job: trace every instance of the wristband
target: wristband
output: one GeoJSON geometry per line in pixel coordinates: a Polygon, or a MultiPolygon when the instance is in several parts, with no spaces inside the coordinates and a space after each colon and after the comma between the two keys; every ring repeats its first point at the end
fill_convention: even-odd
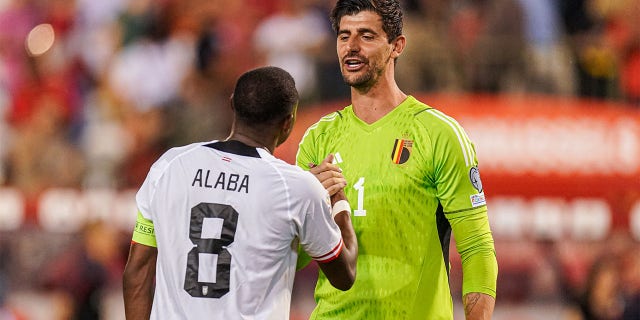
{"type": "Polygon", "coordinates": [[[351,209],[348,201],[346,200],[338,200],[332,207],[331,214],[332,218],[336,218],[335,217],[339,212],[346,211],[350,214],[351,214],[351,209]]]}

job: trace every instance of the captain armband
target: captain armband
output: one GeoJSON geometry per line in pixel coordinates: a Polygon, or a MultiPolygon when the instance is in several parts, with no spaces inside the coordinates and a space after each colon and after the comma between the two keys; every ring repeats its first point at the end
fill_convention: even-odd
{"type": "Polygon", "coordinates": [[[132,241],[144,245],[153,247],[157,247],[155,232],[154,226],[152,221],[144,218],[140,212],[138,212],[136,224],[133,232],[132,241]]]}

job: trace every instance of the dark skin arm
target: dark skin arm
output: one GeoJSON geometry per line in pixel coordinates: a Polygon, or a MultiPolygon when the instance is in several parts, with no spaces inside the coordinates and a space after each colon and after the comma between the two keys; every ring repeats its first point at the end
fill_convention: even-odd
{"type": "Polygon", "coordinates": [[[131,245],[128,259],[123,276],[123,292],[125,307],[125,315],[127,320],[149,319],[151,312],[154,294],[157,254],[157,248],[144,245],[133,242],[131,245]]]}
{"type": "MultiPolygon", "coordinates": [[[[357,239],[351,221],[350,216],[351,212],[346,210],[340,212],[335,215],[334,220],[341,230],[344,246],[339,256],[335,259],[327,263],[318,263],[319,267],[327,277],[331,284],[336,288],[345,291],[351,288],[355,281],[358,250],[357,239]]],[[[331,197],[332,205],[341,200],[347,200],[342,190],[331,197]]]]}
{"type": "MultiPolygon", "coordinates": [[[[332,261],[327,263],[319,263],[320,268],[334,287],[343,291],[350,289],[355,280],[358,249],[357,240],[352,224],[349,211],[342,211],[335,215],[334,220],[340,228],[344,244],[344,247],[340,255],[332,261]]],[[[329,154],[319,165],[311,164],[310,172],[320,181],[331,196],[331,202],[332,206],[338,201],[347,199],[343,189],[346,185],[346,181],[343,176],[339,167],[332,163],[333,159],[333,155],[329,154]]]]}

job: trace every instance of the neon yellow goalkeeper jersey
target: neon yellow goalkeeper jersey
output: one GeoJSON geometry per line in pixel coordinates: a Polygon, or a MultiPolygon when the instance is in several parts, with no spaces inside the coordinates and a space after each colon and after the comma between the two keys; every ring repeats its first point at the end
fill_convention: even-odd
{"type": "MultiPolygon", "coordinates": [[[[374,124],[368,124],[356,117],[351,106],[326,116],[308,129],[301,141],[297,156],[297,164],[308,171],[310,163],[319,164],[330,152],[335,155],[335,161],[342,169],[348,183],[345,190],[352,207],[352,219],[359,245],[356,283],[350,290],[343,292],[332,287],[324,275],[320,272],[315,294],[317,305],[311,319],[453,319],[453,305],[448,281],[449,265],[449,245],[452,226],[457,239],[463,239],[462,260],[472,257],[476,250],[486,250],[471,260],[480,259],[484,269],[497,273],[493,243],[486,214],[486,206],[473,145],[460,125],[450,117],[410,97],[374,124]],[[456,229],[458,225],[466,227],[460,229],[460,238],[456,229]]],[[[467,282],[466,269],[463,292],[482,292],[495,296],[495,274],[477,277],[489,279],[467,282]]]]}

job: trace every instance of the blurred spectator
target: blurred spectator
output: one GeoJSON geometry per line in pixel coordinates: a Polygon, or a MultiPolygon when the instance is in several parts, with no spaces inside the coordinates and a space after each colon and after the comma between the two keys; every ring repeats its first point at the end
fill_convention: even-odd
{"type": "Polygon", "coordinates": [[[403,32],[409,40],[407,45],[397,64],[396,71],[400,75],[398,79],[400,87],[405,88],[408,92],[415,93],[423,91],[460,91],[462,87],[462,81],[458,66],[452,54],[453,44],[460,40],[450,36],[449,29],[452,9],[450,1],[438,0],[421,0],[414,3],[415,9],[407,12],[403,32]]]}
{"type": "Polygon", "coordinates": [[[27,35],[38,19],[38,12],[33,4],[28,0],[10,0],[0,7],[0,86],[10,97],[14,95],[18,87],[25,81],[28,76],[25,60],[24,42],[27,35]]]}
{"type": "Polygon", "coordinates": [[[15,132],[15,137],[7,156],[8,168],[7,181],[29,195],[36,194],[46,188],[54,186],[79,187],[84,173],[84,160],[76,146],[72,142],[70,132],[71,124],[77,116],[78,108],[78,94],[72,71],[68,66],[58,47],[54,46],[50,51],[41,56],[30,59],[30,71],[26,80],[17,89],[12,98],[11,108],[8,114],[9,121],[15,132]]]}
{"type": "Polygon", "coordinates": [[[112,225],[98,221],[88,223],[83,230],[77,245],[72,245],[64,252],[45,265],[41,273],[42,283],[45,288],[56,293],[61,303],[69,305],[70,319],[81,320],[94,320],[101,319],[101,304],[103,291],[114,283],[118,283],[123,268],[124,256],[120,246],[119,235],[112,225]]]}
{"type": "Polygon", "coordinates": [[[168,134],[165,129],[168,119],[164,109],[154,108],[140,112],[134,111],[125,114],[124,123],[124,127],[130,135],[131,139],[131,146],[122,162],[122,167],[120,167],[119,181],[118,185],[122,188],[133,188],[142,184],[145,178],[145,173],[166,149],[168,134]]]}
{"type": "Polygon", "coordinates": [[[133,0],[121,16],[120,23],[122,34],[121,41],[124,47],[116,53],[111,62],[107,79],[108,90],[112,91],[118,98],[117,103],[123,106],[122,123],[129,136],[130,147],[122,160],[121,174],[117,185],[121,187],[135,187],[140,185],[151,165],[165,149],[168,133],[164,129],[167,123],[165,108],[179,97],[181,86],[194,59],[194,43],[190,35],[172,29],[176,24],[176,18],[169,13],[169,4],[145,0],[133,0]]]}
{"type": "Polygon", "coordinates": [[[171,147],[200,141],[205,141],[215,139],[224,139],[229,135],[232,121],[232,114],[229,102],[230,96],[225,93],[220,86],[216,77],[201,73],[194,70],[189,75],[184,83],[180,99],[168,108],[168,117],[172,120],[169,126],[171,134],[168,143],[171,147]]]}
{"type": "Polygon", "coordinates": [[[640,319],[640,248],[637,244],[631,246],[625,250],[622,259],[622,268],[621,275],[622,289],[625,299],[625,305],[622,320],[636,320],[640,319]]]}
{"type": "Polygon", "coordinates": [[[348,98],[350,94],[350,87],[344,83],[338,59],[336,59],[335,42],[337,38],[337,34],[333,30],[328,17],[333,6],[333,2],[318,0],[306,0],[314,3],[313,6],[323,16],[324,28],[328,36],[328,41],[324,41],[322,47],[319,49],[315,58],[317,78],[317,92],[315,98],[317,98],[317,102],[321,102],[334,101],[348,98]]]}
{"type": "Polygon", "coordinates": [[[476,92],[520,92],[524,90],[524,47],[523,15],[519,5],[513,0],[472,0],[470,1],[461,1],[452,18],[452,36],[456,41],[454,50],[462,66],[462,73],[464,77],[464,89],[476,92]]]}
{"type": "Polygon", "coordinates": [[[316,61],[321,48],[325,48],[324,44],[330,37],[326,25],[327,18],[309,4],[309,0],[278,0],[279,11],[273,15],[266,18],[256,27],[253,42],[255,47],[264,64],[281,67],[289,72],[293,76],[303,104],[313,98],[317,93],[317,80],[316,61]]]}
{"type": "MultiPolygon", "coordinates": [[[[77,4],[77,13],[75,27],[70,38],[71,46],[89,75],[94,79],[102,78],[107,72],[107,68],[112,58],[117,52],[121,45],[120,34],[118,26],[115,22],[129,0],[76,0],[77,4]]],[[[89,91],[94,88],[88,87],[89,91]]]]}
{"type": "Polygon", "coordinates": [[[86,94],[84,105],[84,132],[81,143],[87,163],[87,170],[83,180],[83,186],[87,188],[122,188],[121,170],[128,155],[133,147],[133,136],[124,125],[124,121],[127,111],[116,95],[106,84],[104,80],[98,79],[95,89],[86,94]]]}
{"type": "Polygon", "coordinates": [[[556,0],[517,0],[523,11],[525,37],[526,41],[527,73],[527,87],[528,91],[552,94],[571,95],[575,90],[574,74],[571,67],[570,52],[564,38],[564,33],[558,5],[556,0]]]}
{"type": "Polygon", "coordinates": [[[640,5],[637,1],[631,0],[621,0],[613,1],[593,0],[596,12],[605,19],[605,23],[607,44],[615,53],[620,75],[620,80],[619,85],[622,97],[628,101],[640,106],[640,72],[640,5]]]}
{"type": "Polygon", "coordinates": [[[10,306],[6,303],[6,299],[8,288],[7,282],[3,274],[2,270],[0,270],[0,320],[26,320],[27,318],[16,310],[10,306]]]}
{"type": "Polygon", "coordinates": [[[211,17],[206,17],[201,23],[195,48],[195,58],[187,75],[181,87],[179,98],[171,104],[168,110],[168,117],[173,120],[169,124],[170,135],[169,140],[169,146],[175,146],[213,139],[225,139],[229,134],[232,121],[232,115],[229,103],[230,94],[224,84],[226,77],[218,72],[221,68],[220,59],[223,49],[222,36],[213,29],[215,25],[210,22],[211,17]]]}
{"type": "Polygon", "coordinates": [[[621,290],[620,273],[618,261],[615,257],[609,256],[604,256],[594,262],[586,280],[585,289],[582,297],[580,300],[580,308],[584,320],[613,320],[620,319],[624,308],[624,299],[621,290]]]}
{"type": "Polygon", "coordinates": [[[7,299],[8,294],[10,290],[9,278],[7,277],[7,273],[9,253],[7,249],[6,244],[2,242],[2,238],[0,235],[0,320],[20,320],[27,319],[16,310],[8,304],[7,299]]]}
{"type": "Polygon", "coordinates": [[[255,6],[251,5],[259,0],[228,1],[224,0],[199,0],[198,5],[210,10],[201,22],[202,31],[213,36],[216,40],[217,54],[214,64],[211,68],[215,72],[218,85],[224,92],[231,93],[233,89],[233,85],[238,77],[247,70],[262,64],[257,58],[251,39],[261,18],[267,15],[269,11],[263,11],[272,9],[276,0],[258,1],[262,4],[255,6]]]}
{"type": "Polygon", "coordinates": [[[117,53],[112,62],[109,73],[109,84],[118,95],[125,99],[135,111],[142,112],[150,111],[151,109],[161,107],[176,97],[183,80],[193,59],[193,44],[190,39],[179,35],[171,34],[168,25],[169,21],[162,20],[164,13],[156,13],[158,5],[152,1],[144,2],[144,8],[133,5],[145,0],[136,0],[124,16],[133,15],[132,21],[140,21],[139,25],[124,18],[123,27],[123,42],[125,46],[117,53]],[[142,9],[144,14],[137,11],[142,9]]]}
{"type": "Polygon", "coordinates": [[[592,7],[593,0],[566,0],[561,2],[561,12],[572,50],[573,59],[576,61],[575,66],[578,82],[578,92],[579,96],[602,98],[614,98],[618,97],[617,79],[619,75],[618,65],[615,54],[607,42],[604,31],[603,20],[592,7]]]}

